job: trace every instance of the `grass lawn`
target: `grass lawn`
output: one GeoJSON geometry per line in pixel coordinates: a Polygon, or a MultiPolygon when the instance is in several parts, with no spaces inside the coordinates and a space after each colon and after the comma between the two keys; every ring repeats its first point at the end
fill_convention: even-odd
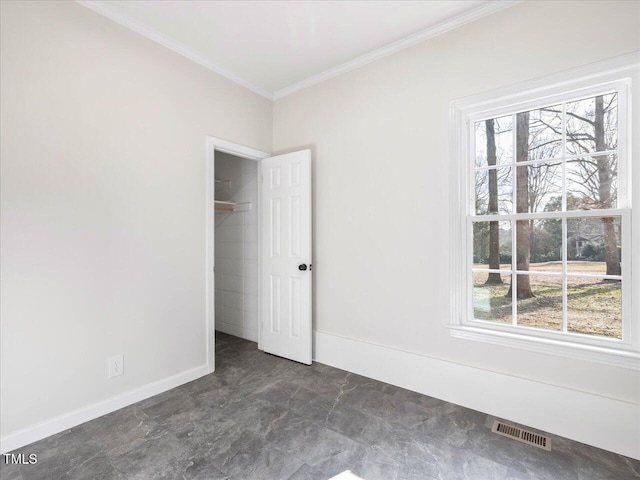
{"type": "MultiPolygon", "coordinates": [[[[571,332],[617,338],[621,338],[621,283],[616,281],[606,281],[596,278],[567,277],[567,329],[571,332]]],[[[517,301],[517,324],[525,326],[553,330],[562,330],[562,278],[546,275],[542,272],[562,272],[562,262],[547,262],[530,265],[530,271],[535,273],[529,276],[534,298],[517,301]]],[[[510,274],[502,275],[503,284],[485,285],[488,274],[483,272],[474,272],[474,314],[476,318],[510,324],[512,320],[512,299],[508,293],[510,285],[510,274]]],[[[604,262],[569,262],[568,273],[603,273],[607,270],[604,262]]],[[[512,265],[502,265],[501,269],[508,270],[512,265]]],[[[484,265],[475,265],[481,269],[484,265]]]]}

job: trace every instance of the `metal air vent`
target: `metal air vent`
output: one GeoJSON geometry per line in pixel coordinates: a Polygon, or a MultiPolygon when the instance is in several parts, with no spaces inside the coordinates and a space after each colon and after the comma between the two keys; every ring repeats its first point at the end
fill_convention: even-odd
{"type": "Polygon", "coordinates": [[[492,432],[545,450],[551,451],[551,441],[548,437],[521,429],[521,428],[513,426],[497,420],[495,420],[492,427],[492,432]]]}

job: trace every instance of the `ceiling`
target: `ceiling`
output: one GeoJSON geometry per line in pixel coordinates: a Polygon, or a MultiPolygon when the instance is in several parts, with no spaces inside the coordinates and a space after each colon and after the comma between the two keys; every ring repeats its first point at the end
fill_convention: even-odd
{"type": "Polygon", "coordinates": [[[268,98],[276,98],[352,69],[415,43],[516,3],[511,1],[496,2],[483,0],[373,1],[180,1],[77,0],[82,4],[174,50],[232,80],[268,98]]]}

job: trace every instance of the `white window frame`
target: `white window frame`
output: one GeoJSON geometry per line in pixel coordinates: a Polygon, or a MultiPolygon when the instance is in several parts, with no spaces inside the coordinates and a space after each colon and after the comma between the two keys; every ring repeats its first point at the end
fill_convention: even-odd
{"type": "MultiPolygon", "coordinates": [[[[450,256],[451,276],[451,312],[448,326],[453,337],[484,342],[640,370],[640,318],[633,314],[632,253],[635,247],[632,243],[633,230],[631,209],[632,177],[631,166],[637,158],[632,156],[631,100],[632,86],[640,84],[640,52],[595,64],[451,102],[450,116],[451,252],[450,256]],[[618,91],[618,208],[607,210],[521,214],[517,215],[518,219],[551,217],[622,216],[622,270],[624,280],[622,284],[622,340],[567,332],[560,332],[473,319],[472,244],[472,218],[485,221],[514,219],[516,215],[475,215],[473,182],[474,166],[474,124],[479,121],[607,93],[618,91]]],[[[567,239],[565,231],[562,242],[565,252],[567,239]]],[[[566,263],[566,252],[562,256],[566,263]]]]}

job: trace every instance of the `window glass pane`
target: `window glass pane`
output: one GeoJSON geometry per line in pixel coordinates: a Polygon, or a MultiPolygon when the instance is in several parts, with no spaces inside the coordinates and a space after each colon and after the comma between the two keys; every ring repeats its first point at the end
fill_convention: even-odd
{"type": "Polygon", "coordinates": [[[476,214],[481,215],[495,213],[511,213],[512,209],[512,189],[511,168],[502,168],[475,171],[476,214]]]}
{"type": "Polygon", "coordinates": [[[473,222],[473,257],[474,267],[479,268],[511,270],[511,246],[512,242],[511,225],[510,221],[497,221],[493,222],[473,222]]]}
{"type": "Polygon", "coordinates": [[[473,126],[474,156],[471,167],[474,177],[475,213],[472,217],[472,298],[474,318],[500,325],[518,325],[522,332],[537,335],[531,330],[574,333],[621,339],[622,304],[621,300],[622,216],[618,200],[618,139],[619,122],[618,93],[611,93],[566,102],[546,107],[544,97],[530,110],[476,122],[473,126]],[[564,212],[580,216],[571,219],[564,212]],[[546,214],[555,218],[538,218],[546,214]]]}
{"type": "Polygon", "coordinates": [[[621,217],[586,217],[582,218],[567,218],[567,272],[572,273],[582,273],[612,275],[621,275],[621,236],[622,232],[621,217]]]}
{"type": "Polygon", "coordinates": [[[562,330],[563,304],[562,276],[533,275],[517,275],[517,325],[522,326],[533,327],[551,330],[562,330]]]}
{"type": "Polygon", "coordinates": [[[611,280],[604,280],[596,278],[567,277],[567,328],[569,332],[610,337],[621,339],[622,332],[622,298],[621,281],[611,280]]]}
{"type": "Polygon", "coordinates": [[[476,167],[481,167],[495,165],[503,165],[511,163],[512,159],[512,144],[513,140],[512,131],[512,116],[503,117],[476,122],[475,127],[475,151],[476,167]]]}
{"type": "Polygon", "coordinates": [[[511,274],[500,274],[491,276],[489,273],[479,272],[474,272],[473,275],[474,286],[473,291],[473,298],[474,318],[484,320],[510,324],[512,317],[511,295],[509,294],[510,280],[511,274]]]}
{"type": "Polygon", "coordinates": [[[598,151],[613,150],[617,148],[618,138],[618,125],[617,118],[618,108],[617,101],[618,97],[616,93],[571,102],[566,104],[567,120],[567,154],[572,155],[581,155],[598,151]]]}
{"type": "Polygon", "coordinates": [[[537,219],[530,222],[530,270],[535,271],[562,272],[562,221],[558,219],[537,219]]]}
{"type": "MultiPolygon", "coordinates": [[[[528,146],[527,151],[526,160],[540,160],[561,157],[562,147],[562,105],[558,105],[530,111],[517,114],[517,140],[518,144],[526,140],[528,146]]],[[[518,161],[524,161],[523,155],[518,157],[518,161]]]]}
{"type": "Polygon", "coordinates": [[[518,213],[527,213],[555,211],[560,211],[562,208],[562,162],[542,162],[535,164],[517,167],[518,213]]]}
{"type": "Polygon", "coordinates": [[[567,210],[605,209],[612,208],[617,208],[617,155],[604,155],[567,160],[567,210]]]}

